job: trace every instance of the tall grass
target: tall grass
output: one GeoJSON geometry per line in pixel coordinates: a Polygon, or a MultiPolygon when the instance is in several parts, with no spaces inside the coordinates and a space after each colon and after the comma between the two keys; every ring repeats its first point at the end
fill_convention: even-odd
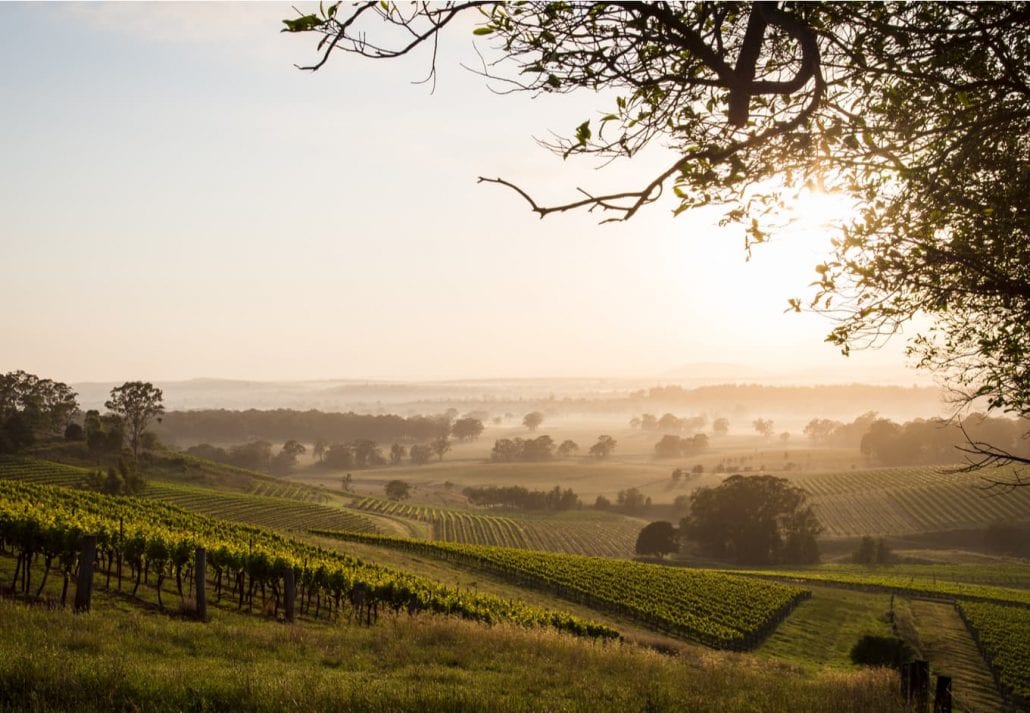
{"type": "Polygon", "coordinates": [[[387,617],[373,627],[307,624],[290,626],[223,613],[206,625],[141,611],[110,608],[83,616],[0,600],[0,711],[553,711],[825,711],[833,713],[904,710],[895,695],[895,676],[882,671],[813,674],[751,656],[691,650],[672,657],[629,645],[593,644],[555,633],[502,626],[490,627],[434,617],[387,617]]]}

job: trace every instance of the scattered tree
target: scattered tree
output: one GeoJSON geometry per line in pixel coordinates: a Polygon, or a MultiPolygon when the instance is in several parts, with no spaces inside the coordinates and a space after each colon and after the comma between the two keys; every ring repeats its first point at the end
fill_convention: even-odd
{"type": "Polygon", "coordinates": [[[557,456],[561,458],[566,458],[570,457],[579,450],[579,446],[573,441],[569,439],[565,439],[557,448],[557,456]]]}
{"type": "Polygon", "coordinates": [[[729,423],[727,419],[721,417],[715,419],[712,424],[713,434],[719,436],[727,436],[729,429],[729,423]]]}
{"type": "Polygon", "coordinates": [[[436,454],[439,460],[441,461],[445,453],[451,450],[451,446],[449,441],[446,436],[442,436],[433,440],[430,446],[434,454],[436,454]]]}
{"type": "Polygon", "coordinates": [[[635,547],[636,555],[657,555],[662,558],[667,554],[679,551],[678,533],[675,527],[667,521],[657,521],[646,525],[639,533],[635,547]]]}
{"type": "Polygon", "coordinates": [[[433,453],[433,449],[428,445],[420,444],[418,445],[412,445],[409,450],[409,457],[411,462],[416,465],[424,465],[428,463],[433,453]]]}
{"type": "Polygon", "coordinates": [[[384,489],[387,498],[391,500],[400,500],[408,498],[410,494],[410,486],[407,482],[400,480],[391,480],[385,484],[384,489]]]}
{"type": "Polygon", "coordinates": [[[306,447],[302,444],[295,440],[288,440],[282,447],[280,451],[271,461],[271,469],[273,473],[280,474],[288,474],[296,465],[298,456],[306,452],[306,447]]]}
{"type": "Polygon", "coordinates": [[[598,440],[589,450],[589,455],[599,459],[604,459],[609,457],[617,445],[617,441],[609,435],[600,435],[598,440]]]}
{"type": "Polygon", "coordinates": [[[767,439],[771,438],[774,432],[774,422],[768,419],[758,418],[753,421],[752,423],[754,430],[762,436],[767,439]]]}
{"type": "Polygon", "coordinates": [[[645,497],[637,488],[629,488],[629,489],[617,492],[616,507],[623,512],[627,514],[640,514],[650,503],[650,499],[645,497]]]}
{"type": "Polygon", "coordinates": [[[162,390],[148,382],[134,381],[112,389],[109,400],[105,404],[106,408],[121,417],[126,429],[133,458],[138,462],[142,436],[151,421],[159,418],[164,411],[162,390]]]}
{"type": "Polygon", "coordinates": [[[395,442],[390,449],[390,455],[389,457],[391,465],[399,465],[407,454],[407,452],[404,446],[395,442]]]}
{"type": "Polygon", "coordinates": [[[698,543],[708,555],[741,564],[811,563],[818,560],[817,536],[822,530],[803,489],[793,486],[785,479],[766,475],[754,476],[732,475],[715,488],[700,488],[691,495],[690,515],[681,522],[681,533],[698,543]]]}
{"type": "Polygon", "coordinates": [[[325,440],[318,438],[313,442],[312,453],[313,457],[321,463],[324,463],[324,459],[327,446],[325,440]]]}
{"type": "Polygon", "coordinates": [[[852,555],[852,561],[857,564],[865,564],[870,565],[891,563],[893,555],[887,542],[881,538],[875,539],[870,536],[865,536],[862,539],[857,550],[852,555]]]}
{"type": "Polygon", "coordinates": [[[463,418],[455,421],[451,428],[451,434],[457,439],[461,441],[469,441],[477,439],[482,433],[484,429],[483,422],[476,418],[463,418]]]}
{"type": "Polygon", "coordinates": [[[544,420],[544,415],[538,411],[533,411],[525,415],[522,422],[525,427],[532,432],[536,430],[541,425],[544,420]]]}

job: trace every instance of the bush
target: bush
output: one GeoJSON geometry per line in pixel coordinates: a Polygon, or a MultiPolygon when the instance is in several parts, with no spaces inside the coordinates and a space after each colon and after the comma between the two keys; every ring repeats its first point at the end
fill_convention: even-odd
{"type": "Polygon", "coordinates": [[[914,659],[915,651],[903,640],[896,637],[886,637],[865,635],[855,644],[850,653],[851,661],[857,665],[889,667],[899,670],[902,664],[914,659]]]}

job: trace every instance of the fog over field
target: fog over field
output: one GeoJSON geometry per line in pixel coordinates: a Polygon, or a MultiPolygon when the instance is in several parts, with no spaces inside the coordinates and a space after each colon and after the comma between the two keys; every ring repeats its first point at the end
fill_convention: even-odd
{"type": "Polygon", "coordinates": [[[0,2],[0,711],[213,711],[749,713],[984,713],[1030,711],[1030,2],[314,2],[0,2]]]}

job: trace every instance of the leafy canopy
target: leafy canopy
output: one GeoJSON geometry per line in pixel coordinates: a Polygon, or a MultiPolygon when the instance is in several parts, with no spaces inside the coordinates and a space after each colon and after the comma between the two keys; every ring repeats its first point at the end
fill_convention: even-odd
{"type": "Polygon", "coordinates": [[[666,168],[644,184],[604,195],[581,188],[576,198],[558,205],[538,205],[529,191],[504,178],[479,178],[515,190],[539,216],[576,209],[598,211],[607,220],[626,220],[668,191],[675,196],[675,213],[710,204],[725,205],[725,220],[746,226],[748,247],[766,241],[783,223],[784,211],[805,188],[841,193],[855,202],[855,213],[842,224],[808,298],[791,300],[793,309],[814,308],[837,320],[827,339],[847,350],[879,344],[922,311],[933,317],[933,327],[908,342],[916,362],[945,376],[961,402],[986,397],[991,408],[1030,417],[1030,167],[1030,6],[1026,3],[880,3],[464,2],[399,4],[368,2],[352,5],[332,4],[318,13],[286,21],[285,31],[319,34],[317,70],[336,52],[381,59],[401,56],[425,46],[432,52],[429,79],[435,79],[435,47],[440,34],[461,14],[474,14],[483,43],[481,72],[501,91],[540,93],[601,92],[615,101],[548,146],[563,156],[587,155],[613,162],[631,159],[651,143],[665,146],[672,156],[666,168]]]}

